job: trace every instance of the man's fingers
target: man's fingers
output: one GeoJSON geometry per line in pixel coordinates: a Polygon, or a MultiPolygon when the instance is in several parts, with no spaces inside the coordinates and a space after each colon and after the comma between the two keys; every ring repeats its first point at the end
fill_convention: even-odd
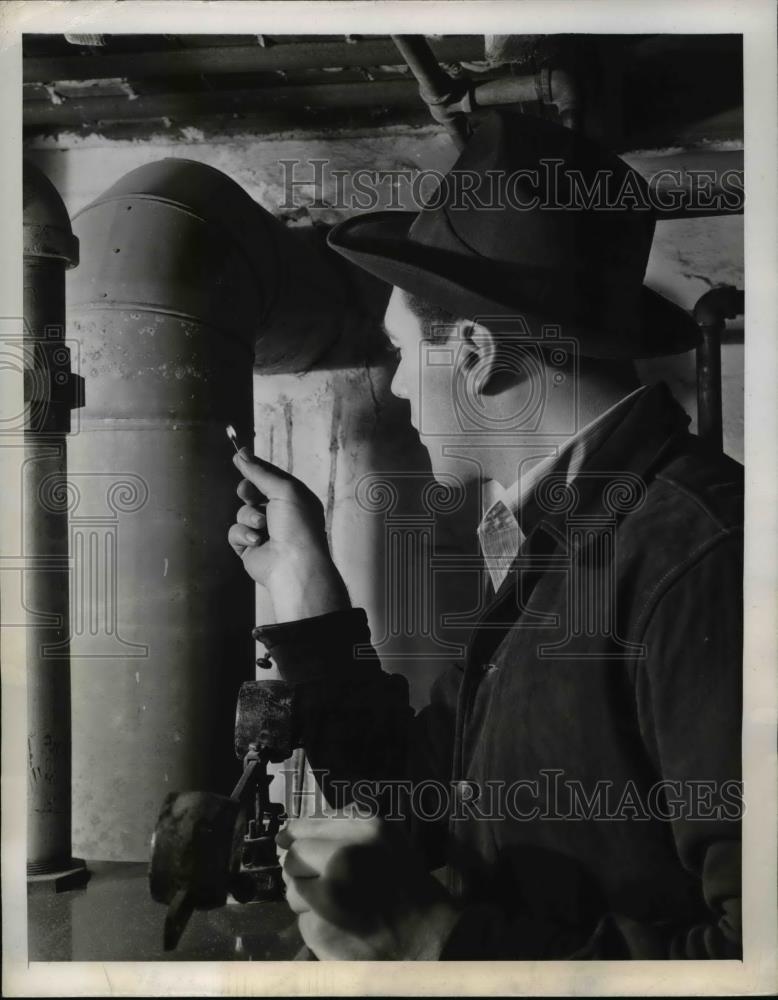
{"type": "Polygon", "coordinates": [[[251,505],[247,504],[239,509],[236,519],[238,524],[242,525],[261,533],[266,527],[267,522],[265,513],[251,505]]]}
{"type": "Polygon", "coordinates": [[[266,503],[267,499],[248,479],[242,479],[239,483],[236,491],[239,498],[249,505],[258,506],[266,503]]]}
{"type": "Polygon", "coordinates": [[[228,542],[240,557],[247,547],[255,547],[261,543],[262,537],[258,532],[241,524],[234,524],[229,528],[228,535],[228,542]]]}
{"type": "Polygon", "coordinates": [[[333,960],[369,960],[377,957],[369,942],[362,939],[360,933],[353,933],[331,923],[312,910],[307,910],[298,916],[298,928],[306,945],[320,961],[333,960]]]}
{"type": "MultiPolygon", "coordinates": [[[[309,910],[300,914],[298,918],[298,926],[301,936],[308,947],[320,960],[325,957],[324,942],[329,936],[326,923],[315,913],[309,910]]],[[[338,957],[333,954],[333,958],[338,957]]]]}
{"type": "Polygon", "coordinates": [[[333,885],[323,878],[304,878],[294,879],[284,874],[287,903],[294,912],[300,915],[312,912],[332,925],[342,927],[349,922],[353,922],[356,915],[349,916],[347,906],[344,910],[343,902],[338,897],[343,893],[333,892],[333,885]]]}
{"type": "Polygon", "coordinates": [[[283,864],[283,870],[290,878],[307,879],[314,878],[324,873],[334,854],[341,849],[341,844],[336,841],[321,839],[312,839],[297,840],[287,851],[283,864]]]}
{"type": "Polygon", "coordinates": [[[289,820],[284,827],[276,836],[276,841],[279,847],[286,849],[299,840],[308,839],[328,840],[336,842],[367,843],[377,836],[381,828],[380,820],[352,815],[349,810],[326,817],[303,817],[289,820]]]}
{"type": "Polygon", "coordinates": [[[289,496],[292,480],[288,473],[256,456],[251,454],[247,448],[242,448],[239,453],[233,456],[233,462],[248,480],[268,499],[283,499],[289,496]]]}
{"type": "Polygon", "coordinates": [[[227,538],[230,545],[238,556],[241,558],[246,547],[242,542],[238,533],[236,533],[233,529],[240,527],[236,525],[232,525],[229,529],[227,538]]]}
{"type": "Polygon", "coordinates": [[[296,881],[284,874],[283,878],[285,885],[285,898],[287,903],[294,913],[301,914],[310,910],[311,906],[305,897],[298,890],[296,881]]]}

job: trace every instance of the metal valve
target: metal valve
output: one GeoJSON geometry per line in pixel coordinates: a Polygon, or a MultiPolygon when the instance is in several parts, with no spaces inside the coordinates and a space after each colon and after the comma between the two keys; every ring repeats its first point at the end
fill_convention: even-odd
{"type": "Polygon", "coordinates": [[[282,680],[244,682],[240,690],[236,710],[234,745],[236,756],[244,760],[243,774],[229,797],[202,791],[169,794],[163,804],[151,842],[150,889],[153,900],[168,905],[163,938],[164,950],[174,950],[193,911],[223,907],[229,894],[240,903],[283,899],[284,889],[274,838],[285,818],[283,805],[270,800],[267,764],[282,762],[291,756],[296,745],[291,691],[282,680]]]}

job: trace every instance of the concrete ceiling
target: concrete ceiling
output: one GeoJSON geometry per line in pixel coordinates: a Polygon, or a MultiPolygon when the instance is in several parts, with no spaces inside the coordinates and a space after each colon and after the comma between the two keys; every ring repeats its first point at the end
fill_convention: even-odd
{"type": "MultiPolygon", "coordinates": [[[[23,84],[25,136],[32,137],[63,132],[137,138],[164,130],[172,134],[195,126],[206,134],[299,132],[430,124],[429,112],[418,92],[418,85],[388,36],[129,35],[73,36],[36,34],[24,36],[23,84]]],[[[467,76],[477,82],[563,65],[578,74],[585,96],[584,130],[623,150],[714,142],[742,143],[742,47],[740,35],[579,35],[486,37],[461,35],[428,37],[437,59],[453,77],[467,76]]],[[[554,108],[525,104],[525,111],[554,117],[554,108]]]]}

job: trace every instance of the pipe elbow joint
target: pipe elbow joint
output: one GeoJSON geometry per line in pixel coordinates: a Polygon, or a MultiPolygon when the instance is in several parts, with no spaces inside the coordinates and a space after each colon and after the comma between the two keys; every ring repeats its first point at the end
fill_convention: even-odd
{"type": "Polygon", "coordinates": [[[723,327],[725,319],[732,319],[744,313],[744,291],[728,285],[721,285],[710,290],[702,295],[695,305],[693,311],[693,318],[700,327],[723,327]]]}
{"type": "Polygon", "coordinates": [[[570,127],[577,127],[582,103],[579,83],[575,75],[563,68],[541,70],[541,77],[547,74],[546,79],[541,81],[541,88],[549,103],[554,104],[564,124],[570,127]]]}
{"type": "Polygon", "coordinates": [[[23,255],[27,258],[41,258],[61,261],[66,268],[77,267],[79,260],[79,242],[73,233],[69,216],[61,197],[52,182],[32,163],[25,161],[23,167],[23,255]]]}

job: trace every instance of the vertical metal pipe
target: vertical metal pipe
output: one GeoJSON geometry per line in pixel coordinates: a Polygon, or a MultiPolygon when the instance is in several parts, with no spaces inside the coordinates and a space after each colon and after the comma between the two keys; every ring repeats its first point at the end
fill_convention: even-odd
{"type": "Polygon", "coordinates": [[[725,328],[725,319],[741,315],[744,310],[744,292],[731,286],[719,286],[705,293],[694,306],[693,315],[701,331],[701,341],[697,349],[697,383],[698,435],[718,450],[723,449],[723,431],[721,365],[721,338],[725,328]]]}
{"type": "MultiPolygon", "coordinates": [[[[57,508],[44,497],[50,484],[52,496],[63,495],[67,487],[66,441],[64,431],[44,431],[28,424],[25,433],[23,530],[26,565],[24,573],[24,599],[28,617],[27,632],[28,761],[29,765],[28,810],[28,872],[37,873],[52,871],[69,866],[71,842],[70,705],[68,550],[67,507],[57,508]]],[[[46,344],[46,330],[61,324],[64,311],[64,267],[62,263],[42,263],[25,258],[24,312],[27,323],[27,343],[33,348],[46,344]]]]}
{"type": "Polygon", "coordinates": [[[55,188],[35,167],[24,164],[24,262],[25,378],[25,451],[23,473],[23,551],[25,559],[23,590],[26,611],[28,743],[27,866],[29,875],[60,875],[84,869],[71,856],[71,719],[69,633],[69,584],[67,446],[71,406],[80,404],[82,381],[70,373],[70,356],[65,340],[65,270],[78,262],[78,243],[72,234],[66,210],[55,188]]]}
{"type": "Polygon", "coordinates": [[[233,726],[239,685],[254,676],[254,586],[225,540],[239,502],[235,492],[239,479],[225,427],[232,423],[242,444],[253,441],[253,362],[270,371],[301,371],[313,364],[343,328],[332,319],[345,311],[347,290],[315,242],[299,240],[227,175],[202,163],[172,157],[130,171],[73,218],[81,244],[82,262],[68,288],[69,331],[77,340],[91,392],[71,448],[71,476],[80,493],[70,519],[75,567],[73,650],[74,844],[89,859],[145,861],[159,806],[169,792],[192,787],[222,792],[234,785],[233,726]]]}
{"type": "Polygon", "coordinates": [[[83,257],[68,290],[69,325],[90,383],[89,399],[71,449],[71,474],[80,494],[70,519],[78,584],[74,593],[73,664],[74,844],[88,858],[118,861],[145,861],[159,805],[170,791],[191,787],[220,791],[234,784],[233,730],[235,702],[240,684],[253,676],[254,587],[224,540],[236,508],[238,475],[224,427],[233,423],[241,440],[252,441],[252,391],[255,329],[279,274],[275,256],[256,217],[260,211],[242,189],[217,169],[172,158],[131,171],[73,218],[83,257]],[[253,269],[252,240],[256,245],[265,268],[253,269]]]}
{"type": "Polygon", "coordinates": [[[721,450],[723,445],[722,391],[721,386],[721,336],[724,326],[724,322],[701,326],[702,339],[697,349],[697,386],[698,434],[717,450],[721,450]]]}

